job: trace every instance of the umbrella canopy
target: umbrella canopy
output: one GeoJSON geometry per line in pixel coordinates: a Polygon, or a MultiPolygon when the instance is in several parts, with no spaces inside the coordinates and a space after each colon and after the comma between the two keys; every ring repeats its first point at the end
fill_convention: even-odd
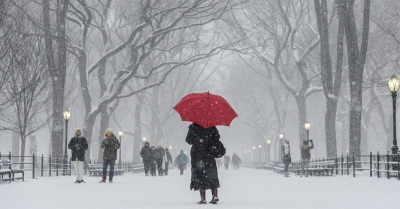
{"type": "Polygon", "coordinates": [[[238,116],[226,100],[222,96],[212,94],[208,92],[202,93],[192,93],[187,95],[180,100],[173,108],[175,110],[180,114],[182,121],[188,121],[193,122],[205,128],[220,125],[229,126],[231,122],[234,118],[238,116]]]}

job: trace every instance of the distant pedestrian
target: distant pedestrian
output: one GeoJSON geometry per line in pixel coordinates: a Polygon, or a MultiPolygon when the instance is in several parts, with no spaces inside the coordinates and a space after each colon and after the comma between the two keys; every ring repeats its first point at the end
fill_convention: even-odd
{"type": "Polygon", "coordinates": [[[144,168],[145,172],[145,176],[149,176],[149,172],[151,164],[152,156],[152,151],[150,147],[150,143],[149,142],[145,142],[145,144],[142,148],[140,152],[140,156],[142,157],[143,161],[144,168]]]}
{"type": "Polygon", "coordinates": [[[163,160],[165,153],[164,149],[160,144],[155,150],[155,159],[157,167],[158,172],[158,176],[163,176],[163,169],[162,164],[163,166],[163,160]]]}
{"type": "Polygon", "coordinates": [[[223,161],[219,158],[217,158],[216,161],[218,169],[220,169],[222,162],[223,161]]]}
{"type": "Polygon", "coordinates": [[[225,155],[224,158],[224,166],[226,170],[228,170],[230,161],[230,157],[227,155],[225,155]]]}
{"type": "Polygon", "coordinates": [[[285,177],[289,177],[289,174],[288,169],[290,162],[291,164],[291,159],[290,148],[289,141],[287,140],[285,140],[285,142],[282,146],[283,155],[284,171],[284,175],[285,177]]]}
{"type": "Polygon", "coordinates": [[[234,154],[232,156],[232,161],[234,168],[234,170],[238,170],[239,168],[239,167],[241,160],[240,158],[236,153],[235,151],[234,154]]]}
{"type": "Polygon", "coordinates": [[[117,151],[120,147],[120,142],[119,142],[111,129],[107,129],[105,132],[105,137],[106,137],[101,144],[101,148],[105,149],[104,150],[103,157],[103,174],[102,179],[99,183],[106,183],[106,179],[108,166],[110,166],[109,177],[109,183],[113,183],[115,161],[117,158],[117,151]]]}
{"type": "Polygon", "coordinates": [[[309,144],[305,139],[303,142],[303,144],[301,147],[301,159],[302,157],[301,166],[301,170],[300,177],[302,177],[302,175],[305,175],[305,177],[308,177],[308,166],[310,158],[311,157],[310,150],[314,148],[314,145],[312,140],[309,140],[311,144],[311,147],[309,144]]]}
{"type": "Polygon", "coordinates": [[[151,156],[150,171],[150,175],[152,176],[156,176],[156,168],[155,153],[155,149],[154,145],[151,145],[151,156]]]}
{"type": "Polygon", "coordinates": [[[168,172],[169,168],[168,170],[169,163],[172,163],[172,157],[168,149],[169,148],[165,148],[165,158],[166,156],[165,164],[164,175],[168,175],[168,172]]]}
{"type": "Polygon", "coordinates": [[[71,139],[68,145],[68,148],[71,149],[72,155],[71,161],[73,161],[74,168],[76,175],[76,179],[75,183],[80,183],[84,182],[83,177],[83,166],[85,159],[85,152],[88,148],[88,144],[86,138],[80,135],[82,135],[81,129],[80,128],[76,128],[74,132],[75,136],[71,139]]]}
{"type": "Polygon", "coordinates": [[[180,171],[180,175],[183,175],[184,171],[184,168],[188,162],[188,157],[185,155],[183,150],[181,150],[179,155],[176,157],[175,162],[175,163],[180,171]]]}
{"type": "Polygon", "coordinates": [[[218,131],[216,127],[214,126],[207,128],[205,128],[193,122],[189,127],[188,133],[186,138],[186,142],[191,145],[191,181],[190,188],[196,190],[200,191],[201,200],[197,204],[206,204],[205,189],[211,189],[212,195],[212,200],[209,202],[216,205],[219,200],[218,195],[218,190],[217,190],[220,186],[218,176],[218,171],[216,163],[215,158],[220,158],[225,154],[226,150],[222,143],[220,141],[220,136],[218,131]]]}

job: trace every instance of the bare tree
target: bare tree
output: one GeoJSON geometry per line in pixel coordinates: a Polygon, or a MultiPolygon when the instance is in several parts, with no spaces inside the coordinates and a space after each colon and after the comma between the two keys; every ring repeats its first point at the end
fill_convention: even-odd
{"type": "Polygon", "coordinates": [[[361,128],[362,102],[362,92],[363,74],[367,51],[369,30],[370,0],[364,0],[362,31],[361,48],[359,49],[357,38],[357,28],[354,16],[354,1],[350,0],[336,0],[339,18],[344,19],[344,24],[349,67],[349,79],[351,103],[350,108],[350,137],[349,142],[350,152],[360,156],[361,128]]]}
{"type": "Polygon", "coordinates": [[[338,23],[337,43],[336,47],[337,49],[336,70],[334,74],[330,52],[329,29],[330,23],[328,19],[328,2],[325,0],[314,0],[314,3],[317,20],[318,29],[321,40],[320,46],[321,50],[321,74],[322,84],[326,101],[325,124],[325,129],[327,152],[327,157],[335,157],[337,154],[336,129],[336,113],[338,100],[342,78],[343,48],[344,34],[343,18],[338,18],[339,25],[338,23]]]}

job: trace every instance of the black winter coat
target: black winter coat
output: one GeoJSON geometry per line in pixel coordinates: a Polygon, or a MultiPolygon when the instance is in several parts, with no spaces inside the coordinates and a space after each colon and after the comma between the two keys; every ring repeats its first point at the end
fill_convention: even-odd
{"type": "Polygon", "coordinates": [[[189,126],[189,130],[186,138],[186,142],[191,145],[191,180],[190,189],[198,190],[199,189],[215,189],[220,187],[218,176],[218,172],[215,159],[216,157],[219,158],[223,156],[226,151],[223,145],[220,141],[220,136],[218,131],[216,127],[214,126],[206,129],[194,123],[189,126]]]}
{"type": "Polygon", "coordinates": [[[170,163],[172,163],[172,157],[169,151],[167,151],[165,152],[166,160],[165,162],[170,163]]]}
{"type": "Polygon", "coordinates": [[[68,148],[71,149],[72,153],[72,161],[76,161],[77,157],[78,159],[78,161],[85,161],[85,150],[89,149],[88,148],[88,144],[87,141],[84,137],[80,136],[76,136],[72,138],[71,139],[68,145],[68,148]]]}
{"type": "Polygon", "coordinates": [[[145,146],[150,144],[148,143],[150,142],[146,142],[144,148],[143,146],[140,152],[140,155],[143,159],[143,161],[147,161],[145,162],[151,161],[152,157],[152,151],[150,147],[151,146],[145,146]]]}

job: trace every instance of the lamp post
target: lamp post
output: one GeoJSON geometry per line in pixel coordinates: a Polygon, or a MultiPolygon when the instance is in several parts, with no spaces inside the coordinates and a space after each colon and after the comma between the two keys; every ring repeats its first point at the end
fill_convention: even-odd
{"type": "Polygon", "coordinates": [[[260,161],[261,164],[262,162],[262,155],[261,150],[262,146],[261,145],[257,146],[259,147],[260,161]]]}
{"type": "Polygon", "coordinates": [[[117,132],[119,133],[118,134],[120,142],[120,151],[119,155],[120,153],[119,157],[119,161],[118,164],[120,168],[122,165],[121,153],[122,151],[122,141],[123,131],[121,130],[117,132]]]}
{"type": "Polygon", "coordinates": [[[270,161],[270,150],[271,140],[267,140],[268,148],[268,156],[267,161],[270,161]]]}
{"type": "Polygon", "coordinates": [[[282,142],[284,138],[284,134],[282,132],[281,134],[279,134],[280,143],[280,147],[279,151],[280,149],[279,160],[282,160],[283,159],[282,152],[283,152],[282,147],[282,142]]]}
{"type": "MultiPolygon", "coordinates": [[[[400,82],[398,78],[394,75],[387,81],[388,88],[392,94],[393,112],[393,144],[391,148],[393,156],[393,161],[398,161],[396,154],[397,154],[399,149],[397,145],[396,126],[396,101],[397,93],[399,89],[400,85],[400,82]]],[[[396,170],[400,169],[397,165],[393,165],[393,169],[396,170]]]]}
{"type": "Polygon", "coordinates": [[[254,165],[256,162],[256,150],[255,152],[256,147],[254,145],[253,149],[254,155],[254,160],[253,158],[254,161],[254,165]]]}
{"type": "Polygon", "coordinates": [[[63,112],[63,115],[65,122],[66,127],[65,132],[65,143],[63,166],[63,175],[66,175],[66,171],[68,169],[66,168],[68,159],[67,150],[67,142],[68,126],[68,122],[70,118],[71,114],[69,110],[67,109],[63,112]]]}
{"type": "Polygon", "coordinates": [[[307,135],[307,143],[309,143],[309,131],[311,127],[310,123],[307,121],[304,125],[307,135]]]}

